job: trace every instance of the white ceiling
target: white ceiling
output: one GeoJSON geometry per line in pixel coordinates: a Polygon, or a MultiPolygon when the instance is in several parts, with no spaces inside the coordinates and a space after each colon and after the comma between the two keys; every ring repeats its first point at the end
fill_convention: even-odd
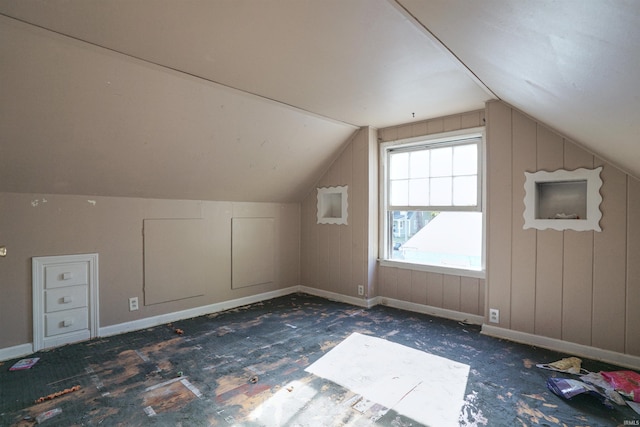
{"type": "Polygon", "coordinates": [[[485,101],[499,97],[640,177],[640,86],[635,79],[640,69],[640,2],[563,1],[373,0],[110,0],[0,0],[0,139],[0,191],[85,194],[218,200],[300,201],[359,126],[382,127],[483,108],[485,101]]]}
{"type": "Polygon", "coordinates": [[[636,176],[640,178],[640,0],[541,0],[535,1],[513,0],[400,0],[403,6],[437,37],[501,99],[548,125],[636,176]]]}

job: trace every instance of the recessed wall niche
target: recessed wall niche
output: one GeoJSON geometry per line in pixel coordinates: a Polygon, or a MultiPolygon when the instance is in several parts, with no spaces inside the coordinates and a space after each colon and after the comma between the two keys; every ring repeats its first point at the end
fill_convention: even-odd
{"type": "Polygon", "coordinates": [[[600,192],[602,182],[600,175],[602,166],[592,170],[582,168],[571,171],[561,169],[553,172],[541,171],[533,173],[525,172],[524,229],[532,228],[542,230],[548,229],[585,231],[590,230],[601,231],[599,223],[602,216],[600,206],[602,199],[600,192]]]}
{"type": "Polygon", "coordinates": [[[317,188],[317,224],[347,224],[348,208],[348,186],[338,186],[334,187],[317,188]]]}

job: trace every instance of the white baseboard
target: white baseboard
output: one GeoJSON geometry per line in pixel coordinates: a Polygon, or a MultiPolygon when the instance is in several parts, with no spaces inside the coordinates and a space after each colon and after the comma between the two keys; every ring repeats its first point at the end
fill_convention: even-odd
{"type": "Polygon", "coordinates": [[[3,361],[13,359],[32,354],[33,352],[33,345],[30,343],[26,344],[23,344],[11,347],[5,348],[0,349],[0,361],[3,361]]]}
{"type": "Polygon", "coordinates": [[[548,349],[572,355],[601,361],[636,370],[640,369],[640,357],[584,345],[518,331],[511,330],[490,325],[484,324],[481,333],[490,336],[504,339],[520,343],[548,349]]]}
{"type": "MultiPolygon", "coordinates": [[[[482,334],[574,355],[602,361],[633,369],[640,370],[640,357],[625,354],[555,339],[507,329],[485,324],[483,316],[475,315],[384,297],[378,297],[367,299],[354,297],[304,286],[294,286],[287,288],[190,309],[99,328],[98,336],[105,337],[143,329],[181,320],[219,312],[294,293],[300,292],[365,308],[370,308],[379,304],[408,311],[416,312],[478,325],[482,325],[482,334]]],[[[6,348],[0,348],[0,361],[8,360],[33,354],[33,344],[29,343],[6,348]]]]}
{"type": "Polygon", "coordinates": [[[210,314],[247,305],[297,292],[300,288],[297,286],[287,288],[278,290],[236,299],[194,308],[177,312],[174,312],[142,319],[99,328],[99,337],[105,337],[119,334],[148,328],[180,320],[187,319],[210,314]]]}
{"type": "Polygon", "coordinates": [[[379,304],[403,310],[421,313],[443,318],[459,321],[476,325],[482,325],[484,322],[484,316],[475,315],[437,307],[420,304],[384,297],[377,297],[379,304]]]}
{"type": "Polygon", "coordinates": [[[331,300],[345,303],[366,308],[370,308],[377,305],[376,298],[368,299],[353,297],[337,293],[304,286],[299,286],[297,291],[304,293],[320,297],[331,300]]]}

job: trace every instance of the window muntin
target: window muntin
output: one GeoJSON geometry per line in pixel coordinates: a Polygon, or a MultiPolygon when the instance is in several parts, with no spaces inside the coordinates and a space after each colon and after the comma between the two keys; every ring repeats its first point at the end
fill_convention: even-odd
{"type": "Polygon", "coordinates": [[[478,208],[479,204],[479,156],[480,138],[475,138],[458,141],[442,146],[442,144],[405,147],[394,147],[387,150],[388,162],[388,209],[418,207],[428,210],[435,207],[442,209],[457,207],[478,208]]]}
{"type": "Polygon", "coordinates": [[[384,206],[384,230],[383,259],[439,267],[479,271],[483,269],[482,194],[481,190],[482,172],[481,164],[482,142],[481,132],[471,135],[457,135],[447,138],[420,141],[414,140],[407,143],[394,143],[383,146],[384,206]]]}

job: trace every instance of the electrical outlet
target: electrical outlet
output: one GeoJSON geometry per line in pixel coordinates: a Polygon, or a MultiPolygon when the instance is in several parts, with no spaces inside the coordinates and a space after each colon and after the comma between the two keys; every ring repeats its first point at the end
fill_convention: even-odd
{"type": "Polygon", "coordinates": [[[499,323],[499,310],[497,309],[490,309],[489,312],[489,322],[494,323],[499,323]]]}
{"type": "Polygon", "coordinates": [[[136,297],[132,297],[130,298],[129,299],[129,310],[131,311],[135,311],[139,309],[138,300],[138,298],[136,297]]]}
{"type": "Polygon", "coordinates": [[[358,294],[359,296],[363,296],[364,294],[364,287],[363,285],[359,285],[358,288],[358,294]]]}

